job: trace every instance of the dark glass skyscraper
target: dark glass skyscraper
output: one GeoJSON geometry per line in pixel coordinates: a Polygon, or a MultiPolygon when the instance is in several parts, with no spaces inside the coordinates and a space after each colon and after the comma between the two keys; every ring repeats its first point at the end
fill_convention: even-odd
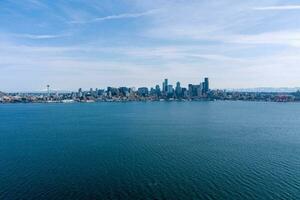
{"type": "Polygon", "coordinates": [[[165,79],[163,83],[163,89],[162,87],[163,92],[167,92],[168,90],[168,79],[165,79]]]}
{"type": "Polygon", "coordinates": [[[206,77],[204,80],[204,91],[206,94],[209,90],[209,79],[206,77]]]}
{"type": "Polygon", "coordinates": [[[181,97],[182,91],[182,89],[179,81],[178,83],[177,81],[175,91],[177,97],[181,97]]]}

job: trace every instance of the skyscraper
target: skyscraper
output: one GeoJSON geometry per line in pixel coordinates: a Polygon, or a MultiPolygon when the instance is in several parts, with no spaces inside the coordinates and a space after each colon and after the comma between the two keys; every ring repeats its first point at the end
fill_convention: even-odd
{"type": "Polygon", "coordinates": [[[148,88],[146,87],[142,87],[137,89],[139,90],[137,91],[140,96],[145,96],[143,97],[148,96],[149,92],[148,88]]]}
{"type": "Polygon", "coordinates": [[[79,98],[83,97],[83,95],[82,88],[79,88],[78,91],[78,96],[79,98]]]}
{"type": "Polygon", "coordinates": [[[157,96],[161,96],[161,91],[159,85],[156,85],[155,90],[157,96]]]}
{"type": "Polygon", "coordinates": [[[160,87],[161,86],[157,85],[155,87],[156,92],[160,92],[160,87]]]}
{"type": "Polygon", "coordinates": [[[176,84],[176,88],[180,88],[180,82],[177,82],[176,84]]]}
{"type": "Polygon", "coordinates": [[[167,92],[168,88],[168,79],[165,79],[163,83],[162,91],[165,93],[167,92]]]}
{"type": "Polygon", "coordinates": [[[194,96],[193,91],[193,86],[194,85],[190,84],[188,86],[188,94],[190,98],[194,96]]]}
{"type": "Polygon", "coordinates": [[[177,97],[181,97],[182,93],[182,89],[179,81],[178,83],[177,81],[175,91],[177,97]]]}
{"type": "Polygon", "coordinates": [[[47,94],[49,98],[50,96],[50,85],[47,85],[47,94]]]}
{"type": "Polygon", "coordinates": [[[205,93],[207,93],[209,90],[209,79],[206,77],[204,80],[204,84],[203,88],[205,93]]]}
{"type": "Polygon", "coordinates": [[[173,94],[174,91],[173,86],[174,85],[168,85],[167,88],[167,93],[169,94],[173,94]]]}

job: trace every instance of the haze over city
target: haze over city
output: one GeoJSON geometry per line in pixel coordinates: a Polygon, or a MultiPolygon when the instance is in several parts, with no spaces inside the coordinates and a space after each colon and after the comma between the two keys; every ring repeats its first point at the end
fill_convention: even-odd
{"type": "Polygon", "coordinates": [[[145,86],[150,87],[167,77],[174,85],[179,79],[185,87],[189,82],[197,84],[202,77],[209,77],[212,81],[212,88],[293,87],[299,86],[300,62],[300,3],[290,0],[244,0],[204,1],[126,0],[89,0],[59,1],[25,0],[20,1],[4,0],[0,2],[0,91],[43,91],[48,83],[53,88],[63,90],[76,90],[80,88],[99,88],[109,86],[145,86]]]}

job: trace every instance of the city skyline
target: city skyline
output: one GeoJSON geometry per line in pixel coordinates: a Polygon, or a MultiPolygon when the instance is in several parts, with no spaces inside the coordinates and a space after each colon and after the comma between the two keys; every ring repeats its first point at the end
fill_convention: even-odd
{"type": "Polygon", "coordinates": [[[4,93],[0,92],[0,103],[77,103],[114,102],[137,102],[141,101],[145,102],[150,101],[150,102],[157,101],[214,101],[220,100],[231,101],[241,101],[290,102],[300,102],[300,91],[299,89],[292,91],[274,91],[267,92],[262,90],[260,91],[231,91],[215,89],[210,89],[210,82],[208,77],[203,78],[198,84],[189,83],[187,87],[183,86],[178,80],[174,86],[166,77],[162,82],[161,85],[157,84],[151,87],[130,87],[126,86],[116,87],[107,86],[106,88],[92,88],[86,89],[80,88],[76,91],[54,91],[50,89],[50,85],[47,85],[46,91],[42,92],[12,93],[4,93]]]}
{"type": "Polygon", "coordinates": [[[64,1],[59,2],[35,0],[15,1],[5,0],[0,2],[0,91],[9,92],[38,91],[45,90],[45,86],[49,84],[54,89],[74,91],[80,87],[85,88],[104,88],[108,86],[119,87],[125,85],[150,87],[168,77],[174,86],[177,80],[186,86],[190,83],[198,83],[199,77],[209,77],[212,81],[211,88],[225,89],[230,88],[285,87],[300,87],[300,81],[298,77],[300,73],[299,63],[300,43],[300,4],[290,0],[259,0],[238,1],[224,0],[216,2],[208,1],[168,1],[158,0],[150,1],[142,0],[116,1],[78,0],[70,2],[64,1]]]}

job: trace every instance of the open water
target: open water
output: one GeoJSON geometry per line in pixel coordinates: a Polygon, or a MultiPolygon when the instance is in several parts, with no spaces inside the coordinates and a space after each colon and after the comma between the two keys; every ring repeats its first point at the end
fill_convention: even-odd
{"type": "Polygon", "coordinates": [[[104,103],[80,104],[0,104],[0,200],[75,199],[213,199],[219,200],[228,199],[260,199],[300,199],[300,103],[226,102],[150,102],[146,103],[104,103]]]}

